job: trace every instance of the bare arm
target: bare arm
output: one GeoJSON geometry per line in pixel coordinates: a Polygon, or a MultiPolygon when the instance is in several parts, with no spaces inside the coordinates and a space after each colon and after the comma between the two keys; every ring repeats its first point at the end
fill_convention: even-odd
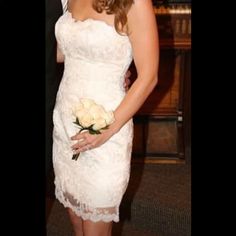
{"type": "Polygon", "coordinates": [[[159,60],[159,45],[158,34],[155,15],[153,11],[153,6],[151,0],[136,0],[130,11],[128,15],[128,26],[130,34],[129,37],[132,45],[133,51],[134,60],[137,71],[137,78],[129,90],[127,94],[119,106],[115,111],[116,122],[112,125],[115,133],[137,112],[154,88],[156,86],[158,78],[157,79],[159,60]]]}

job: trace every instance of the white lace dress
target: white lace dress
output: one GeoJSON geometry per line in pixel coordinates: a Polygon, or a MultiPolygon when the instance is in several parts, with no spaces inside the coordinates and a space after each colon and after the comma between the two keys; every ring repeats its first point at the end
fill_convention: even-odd
{"type": "Polygon", "coordinates": [[[97,148],[81,153],[77,161],[72,160],[72,152],[71,148],[72,142],[70,137],[79,131],[73,123],[74,119],[71,112],[81,98],[91,98],[97,103],[102,105],[108,110],[115,110],[125,96],[125,91],[123,85],[125,74],[132,60],[132,49],[128,37],[118,34],[113,26],[99,20],[88,19],[84,21],[77,21],[72,17],[71,13],[67,11],[59,19],[55,28],[56,37],[60,48],[65,56],[65,68],[63,76],[58,92],[53,117],[54,122],[53,145],[53,162],[55,175],[56,197],[64,206],[72,209],[77,215],[95,222],[100,221],[119,221],[119,206],[128,183],[130,174],[130,163],[133,134],[133,124],[132,119],[125,124],[118,133],[113,136],[104,144],[97,148]]]}

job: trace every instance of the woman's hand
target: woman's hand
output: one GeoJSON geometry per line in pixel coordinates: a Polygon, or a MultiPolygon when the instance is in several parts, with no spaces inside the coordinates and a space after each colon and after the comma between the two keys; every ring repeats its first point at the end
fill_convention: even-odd
{"type": "Polygon", "coordinates": [[[70,140],[77,140],[78,142],[72,146],[72,150],[74,151],[74,154],[78,154],[78,153],[86,151],[91,149],[96,148],[102,145],[103,144],[114,134],[110,128],[109,129],[101,131],[101,134],[91,134],[87,131],[82,133],[78,133],[70,138],[72,139],[70,140]]]}

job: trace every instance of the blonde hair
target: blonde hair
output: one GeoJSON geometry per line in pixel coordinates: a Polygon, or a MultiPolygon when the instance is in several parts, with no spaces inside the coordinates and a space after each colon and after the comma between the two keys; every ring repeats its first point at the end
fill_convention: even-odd
{"type": "Polygon", "coordinates": [[[114,24],[116,31],[120,33],[123,31],[124,31],[124,27],[126,26],[127,20],[127,14],[130,8],[134,1],[135,0],[93,0],[93,4],[92,5],[94,9],[95,10],[99,13],[101,13],[104,11],[108,14],[113,14],[115,15],[114,24]]]}

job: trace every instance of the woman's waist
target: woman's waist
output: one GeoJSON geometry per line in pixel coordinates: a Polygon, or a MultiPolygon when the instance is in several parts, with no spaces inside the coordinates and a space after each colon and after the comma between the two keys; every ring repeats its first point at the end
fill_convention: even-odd
{"type": "Polygon", "coordinates": [[[91,75],[89,76],[84,75],[76,76],[67,76],[65,73],[60,84],[60,88],[63,89],[65,93],[76,94],[86,93],[89,94],[100,93],[108,96],[113,94],[114,93],[118,95],[119,94],[123,95],[125,93],[124,82],[124,78],[118,78],[113,75],[109,77],[105,76],[99,76],[101,75],[91,77],[91,75]]]}
{"type": "Polygon", "coordinates": [[[114,93],[123,94],[125,93],[124,84],[125,77],[123,74],[119,73],[114,73],[114,71],[109,72],[107,71],[102,70],[100,71],[92,69],[88,70],[80,69],[77,71],[65,70],[61,82],[60,87],[64,88],[65,92],[73,93],[77,94],[78,93],[101,93],[105,95],[111,95],[114,93]]]}
{"type": "Polygon", "coordinates": [[[64,67],[64,71],[65,75],[69,75],[72,76],[72,75],[80,77],[82,80],[82,78],[107,77],[109,78],[110,76],[118,78],[123,77],[125,74],[125,68],[122,63],[118,63],[118,64],[107,61],[99,61],[93,60],[95,61],[77,58],[67,57],[65,60],[64,67]]]}
{"type": "Polygon", "coordinates": [[[80,99],[84,98],[88,98],[94,100],[97,104],[104,105],[106,109],[114,109],[118,106],[125,96],[126,92],[122,89],[116,88],[110,86],[108,87],[92,86],[92,85],[88,83],[84,85],[73,86],[69,86],[71,87],[61,85],[58,92],[57,99],[57,103],[59,103],[63,106],[65,107],[69,106],[73,106],[79,103],[80,99]]]}

